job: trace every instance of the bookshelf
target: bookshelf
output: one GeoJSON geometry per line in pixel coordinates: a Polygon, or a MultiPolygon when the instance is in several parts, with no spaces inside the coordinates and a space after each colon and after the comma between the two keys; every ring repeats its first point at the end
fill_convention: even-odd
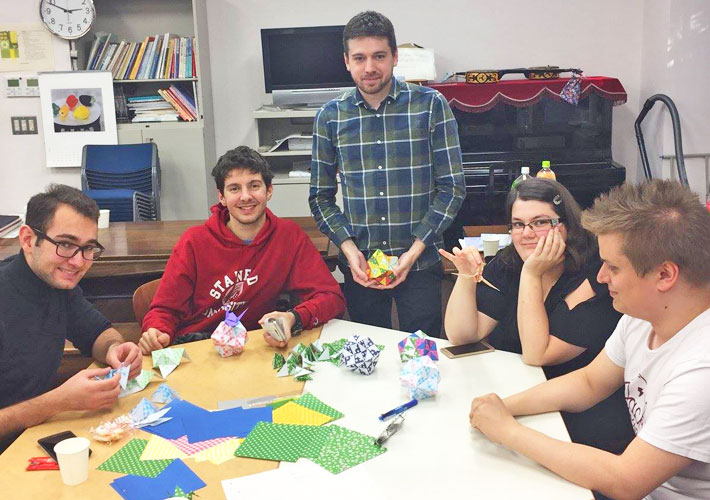
{"type": "Polygon", "coordinates": [[[111,33],[110,42],[143,42],[148,36],[162,36],[166,33],[183,37],[194,37],[194,74],[189,78],[114,79],[115,94],[123,93],[126,97],[152,95],[173,85],[188,93],[194,100],[197,114],[194,121],[163,121],[117,124],[119,144],[155,142],[158,147],[162,174],[161,211],[163,220],[205,219],[209,214],[208,207],[215,201],[213,180],[210,173],[216,159],[209,64],[206,0],[94,0],[97,17],[91,32],[76,43],[79,68],[86,68],[96,32],[111,33]]]}
{"type": "MultiPolygon", "coordinates": [[[[313,129],[313,122],[318,109],[313,108],[282,109],[266,106],[252,112],[257,125],[257,148],[261,155],[266,159],[274,173],[274,195],[269,202],[269,207],[277,216],[311,216],[308,200],[310,183],[310,177],[290,177],[289,173],[295,162],[306,162],[310,165],[311,155],[311,150],[284,150],[271,152],[267,151],[275,145],[276,141],[293,134],[311,134],[313,129]]],[[[336,196],[336,203],[342,208],[342,196],[339,190],[336,196]]]]}

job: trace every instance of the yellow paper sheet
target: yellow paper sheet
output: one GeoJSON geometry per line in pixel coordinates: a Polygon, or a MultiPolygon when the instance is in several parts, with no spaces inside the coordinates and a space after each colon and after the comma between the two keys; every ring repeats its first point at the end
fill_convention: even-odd
{"type": "Polygon", "coordinates": [[[167,440],[157,435],[152,435],[139,459],[144,460],[173,459],[179,458],[183,459],[188,457],[185,453],[180,450],[174,445],[167,440]]]}
{"type": "Polygon", "coordinates": [[[196,462],[199,462],[207,460],[216,465],[219,465],[231,459],[235,458],[234,452],[245,439],[230,439],[200,452],[192,456],[196,462]]]}
{"type": "Polygon", "coordinates": [[[284,405],[273,411],[273,423],[283,424],[306,425],[317,426],[322,425],[332,420],[331,417],[302,406],[292,401],[284,405]]]}

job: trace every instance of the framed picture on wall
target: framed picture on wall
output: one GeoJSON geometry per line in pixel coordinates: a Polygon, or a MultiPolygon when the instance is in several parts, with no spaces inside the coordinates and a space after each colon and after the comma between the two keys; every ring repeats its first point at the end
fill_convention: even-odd
{"type": "Polygon", "coordinates": [[[47,167],[81,167],[82,149],[85,144],[117,144],[117,135],[112,74],[107,71],[68,71],[39,73],[39,80],[42,126],[44,132],[47,167]]]}

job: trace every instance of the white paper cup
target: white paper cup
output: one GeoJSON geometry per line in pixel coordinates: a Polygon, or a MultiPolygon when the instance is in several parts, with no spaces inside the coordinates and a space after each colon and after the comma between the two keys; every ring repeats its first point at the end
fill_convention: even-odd
{"type": "Polygon", "coordinates": [[[65,485],[77,485],[87,480],[88,476],[88,465],[89,447],[90,443],[88,439],[81,437],[74,437],[59,442],[54,448],[59,466],[62,479],[65,485]]]}
{"type": "Polygon", "coordinates": [[[100,229],[104,229],[109,227],[110,211],[109,209],[101,209],[100,212],[98,223],[98,228],[100,229]]]}
{"type": "Polygon", "coordinates": [[[484,257],[488,257],[496,255],[499,247],[499,241],[498,237],[494,236],[482,236],[482,241],[483,251],[484,257]]]}

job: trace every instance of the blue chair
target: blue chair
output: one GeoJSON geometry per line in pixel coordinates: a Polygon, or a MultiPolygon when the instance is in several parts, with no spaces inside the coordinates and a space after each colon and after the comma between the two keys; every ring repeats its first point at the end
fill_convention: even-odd
{"type": "Polygon", "coordinates": [[[110,209],[110,222],[131,221],[160,220],[160,170],[157,146],[153,143],[142,143],[138,144],[106,145],[87,145],[83,146],[81,177],[82,191],[95,200],[101,209],[110,209]]]}

